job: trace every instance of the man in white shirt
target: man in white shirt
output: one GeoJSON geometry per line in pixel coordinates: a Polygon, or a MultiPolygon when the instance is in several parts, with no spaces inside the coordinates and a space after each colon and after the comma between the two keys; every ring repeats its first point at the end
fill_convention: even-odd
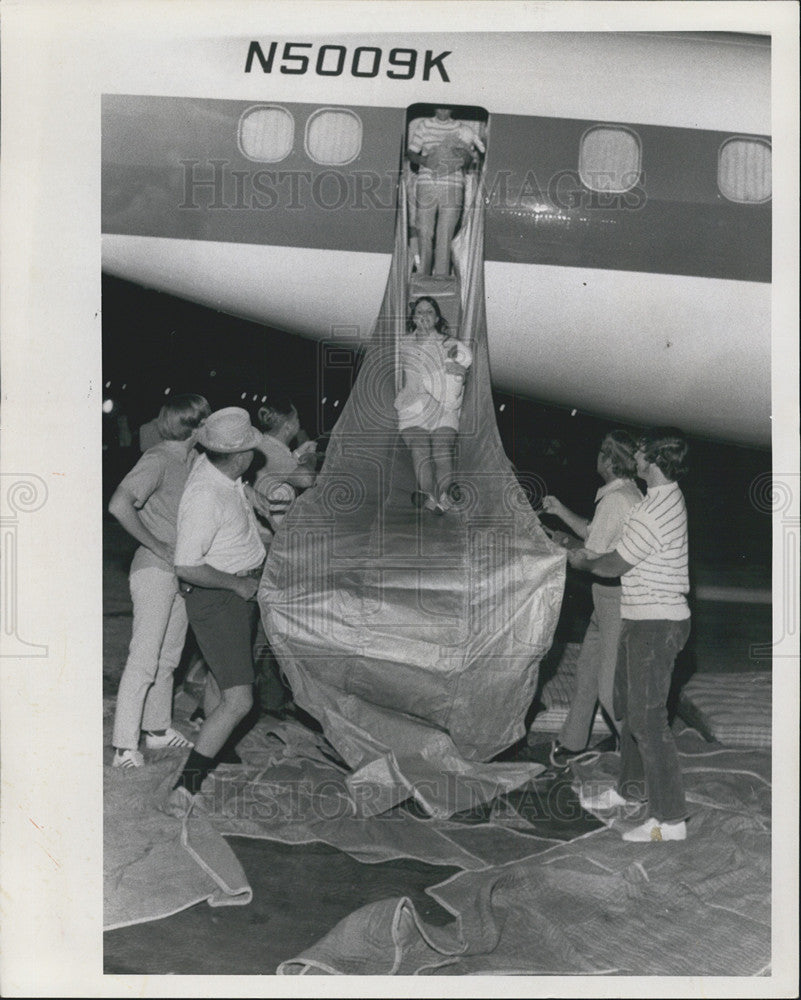
{"type": "Polygon", "coordinates": [[[255,601],[261,570],[266,554],[251,505],[245,495],[241,475],[249,468],[262,435],[251,425],[248,412],[235,406],[212,413],[199,433],[197,443],[206,450],[191,471],[178,509],[175,567],[186,602],[187,613],[201,651],[219,687],[222,699],[203,723],[187,762],[166,803],[167,812],[183,816],[191,807],[206,775],[216,766],[217,756],[236,726],[247,714],[253,704],[253,679],[252,642],[258,611],[255,601]]]}
{"type": "Polygon", "coordinates": [[[675,428],[655,428],[642,435],[635,457],[638,475],[648,487],[644,500],[631,511],[615,551],[597,557],[583,549],[567,553],[571,565],[604,577],[620,577],[622,586],[621,612],[622,626],[615,689],[616,702],[622,714],[621,771],[617,786],[597,795],[580,795],[581,804],[589,809],[609,809],[648,799],[648,820],[623,834],[623,840],[639,842],[685,840],[687,810],[678,755],[667,717],[667,702],[675,659],[688,640],[690,629],[687,516],[683,495],[676,481],[687,472],[687,442],[675,428]]]}
{"type": "MultiPolygon", "coordinates": [[[[614,579],[599,580],[592,584],[593,613],[576,663],[576,685],[569,711],[551,753],[551,762],[555,767],[567,766],[569,760],[584,751],[589,741],[598,700],[618,732],[621,725],[615,711],[614,693],[621,625],[621,589],[619,581],[614,579]]],[[[642,495],[634,482],[636,467],[634,456],[637,444],[626,430],[612,430],[603,438],[595,467],[604,484],[597,492],[595,513],[591,522],[569,510],[555,496],[544,496],[543,510],[558,517],[583,540],[585,549],[596,555],[612,552],[620,541],[624,525],[632,508],[642,501],[642,495]]],[[[552,537],[567,548],[579,548],[583,544],[571,536],[555,533],[552,537]]]]}

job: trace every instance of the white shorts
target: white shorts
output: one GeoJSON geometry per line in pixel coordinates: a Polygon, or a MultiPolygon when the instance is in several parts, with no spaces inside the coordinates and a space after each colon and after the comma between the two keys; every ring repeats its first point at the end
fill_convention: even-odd
{"type": "Polygon", "coordinates": [[[442,428],[449,428],[458,432],[461,406],[451,407],[446,407],[426,393],[398,408],[398,425],[400,432],[413,428],[419,428],[430,432],[442,428]]]}

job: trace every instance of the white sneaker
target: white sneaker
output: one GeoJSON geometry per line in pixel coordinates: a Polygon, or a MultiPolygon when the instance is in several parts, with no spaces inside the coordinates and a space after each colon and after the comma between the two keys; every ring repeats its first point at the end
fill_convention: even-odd
{"type": "Polygon", "coordinates": [[[440,515],[444,514],[444,511],[437,502],[431,495],[427,495],[423,505],[425,509],[439,516],[440,515]]]}
{"type": "Polygon", "coordinates": [[[168,748],[173,748],[182,749],[191,748],[195,745],[180,733],[172,728],[168,728],[163,735],[155,735],[148,732],[145,737],[145,744],[147,749],[154,750],[168,748]]]}
{"type": "Polygon", "coordinates": [[[661,822],[654,818],[650,818],[642,824],[622,834],[622,839],[631,842],[645,842],[682,841],[686,839],[686,822],[682,821],[670,823],[661,822]]]}
{"type": "Polygon", "coordinates": [[[131,749],[121,749],[117,748],[112,761],[113,768],[121,768],[128,769],[141,767],[145,764],[143,755],[140,751],[131,749]]]}
{"type": "Polygon", "coordinates": [[[589,794],[579,793],[579,800],[580,804],[585,810],[590,811],[596,810],[601,811],[605,811],[626,806],[639,806],[639,803],[628,800],[621,796],[613,786],[599,793],[589,794]]]}

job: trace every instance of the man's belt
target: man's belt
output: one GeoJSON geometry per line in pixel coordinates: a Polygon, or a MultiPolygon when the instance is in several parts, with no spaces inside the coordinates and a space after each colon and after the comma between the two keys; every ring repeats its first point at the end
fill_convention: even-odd
{"type": "Polygon", "coordinates": [[[236,574],[237,576],[250,577],[258,579],[260,578],[263,572],[264,565],[262,562],[259,566],[247,571],[242,571],[236,574]]]}
{"type": "MultiPolygon", "coordinates": [[[[259,580],[263,571],[264,564],[263,563],[257,567],[246,571],[240,571],[234,575],[242,577],[251,577],[259,580]]],[[[191,584],[179,578],[179,592],[185,594],[189,593],[196,589],[222,589],[220,588],[205,588],[191,584]]]]}

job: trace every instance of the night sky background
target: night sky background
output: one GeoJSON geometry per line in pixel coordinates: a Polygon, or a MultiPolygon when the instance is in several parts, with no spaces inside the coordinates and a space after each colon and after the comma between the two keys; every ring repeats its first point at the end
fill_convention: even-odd
{"type": "MultiPolygon", "coordinates": [[[[103,415],[104,500],[139,457],[137,428],[157,414],[166,397],[165,393],[194,392],[204,395],[214,409],[229,405],[245,406],[254,419],[263,395],[286,392],[296,404],[304,428],[315,438],[330,432],[348,396],[353,375],[351,368],[322,370],[320,344],[105,275],[103,279],[103,358],[104,398],[115,401],[112,413],[103,415]]],[[[770,587],[771,516],[752,502],[755,480],[771,470],[771,455],[767,450],[740,447],[691,437],[691,471],[682,484],[689,506],[691,558],[749,585],[770,587]]],[[[548,405],[517,395],[495,392],[496,416],[505,451],[519,472],[536,474],[568,507],[585,516],[591,516],[595,492],[600,483],[595,473],[596,450],[606,430],[622,425],[636,433],[639,428],[548,405]]]]}

